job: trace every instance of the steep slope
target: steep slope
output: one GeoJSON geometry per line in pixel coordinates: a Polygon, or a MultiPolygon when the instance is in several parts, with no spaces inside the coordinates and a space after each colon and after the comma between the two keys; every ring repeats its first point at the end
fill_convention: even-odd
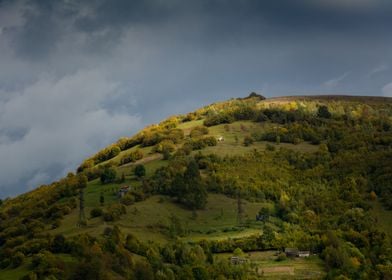
{"type": "Polygon", "coordinates": [[[126,279],[134,277],[165,279],[173,276],[200,279],[227,277],[255,277],[262,272],[271,277],[314,278],[343,275],[356,279],[374,276],[389,277],[391,269],[391,251],[389,225],[392,221],[392,100],[388,98],[332,96],[306,97],[302,96],[265,99],[253,93],[248,97],[212,104],[189,114],[171,117],[157,125],[152,125],[131,137],[123,138],[84,161],[76,172],[57,182],[3,202],[0,209],[0,267],[0,278],[15,279],[24,275],[40,278],[54,276],[60,279],[126,279]],[[283,256],[268,255],[268,250],[280,250],[288,246],[318,254],[306,261],[288,260],[278,264],[275,259],[283,256]],[[253,251],[247,264],[232,266],[222,254],[236,250],[253,251]],[[279,274],[267,267],[278,267],[279,274]],[[80,200],[84,206],[84,211],[80,211],[80,200]]]}

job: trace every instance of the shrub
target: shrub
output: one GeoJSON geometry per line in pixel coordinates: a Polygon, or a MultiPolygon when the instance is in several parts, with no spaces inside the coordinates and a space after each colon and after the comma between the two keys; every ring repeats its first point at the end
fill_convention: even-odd
{"type": "Polygon", "coordinates": [[[205,126],[198,126],[194,128],[193,128],[190,133],[190,137],[192,138],[196,138],[200,137],[209,133],[209,131],[207,127],[205,126]]]}
{"type": "Polygon", "coordinates": [[[209,137],[206,137],[198,139],[192,139],[186,143],[184,144],[183,149],[198,150],[202,149],[208,146],[215,146],[217,145],[217,141],[215,137],[211,136],[207,136],[209,137]]]}
{"type": "Polygon", "coordinates": [[[199,139],[200,140],[192,140],[185,144],[184,146],[188,144],[191,149],[192,150],[199,150],[205,148],[207,146],[205,142],[203,140],[199,139]]]}
{"type": "Polygon", "coordinates": [[[297,137],[293,138],[293,144],[295,144],[296,145],[301,143],[301,139],[297,137]]]}
{"type": "Polygon", "coordinates": [[[168,131],[164,137],[167,140],[169,140],[176,144],[180,142],[181,142],[182,139],[184,139],[184,133],[182,129],[179,129],[175,128],[177,129],[172,129],[168,131]]]}
{"type": "Polygon", "coordinates": [[[53,240],[50,247],[51,252],[56,253],[65,253],[69,252],[70,249],[67,242],[65,238],[62,234],[57,234],[53,239],[53,240]]]}
{"type": "Polygon", "coordinates": [[[94,165],[94,160],[90,159],[86,160],[77,168],[77,173],[83,172],[82,171],[93,167],[94,165]]]}
{"type": "Polygon", "coordinates": [[[235,121],[235,119],[232,114],[228,113],[221,113],[219,114],[214,115],[207,117],[204,121],[204,125],[207,126],[213,126],[215,125],[227,123],[227,124],[231,123],[235,121]]]}
{"type": "Polygon", "coordinates": [[[146,170],[144,166],[145,165],[140,164],[138,165],[136,165],[134,172],[137,177],[140,178],[145,176],[146,174],[146,170]]]}
{"type": "Polygon", "coordinates": [[[125,247],[125,248],[131,252],[138,254],[140,254],[143,252],[140,252],[141,245],[139,241],[134,235],[130,234],[128,234],[126,238],[125,247]]]}
{"type": "Polygon", "coordinates": [[[57,219],[54,221],[53,222],[51,226],[52,229],[55,229],[61,226],[61,219],[57,219]]]}
{"type": "Polygon", "coordinates": [[[168,140],[164,140],[162,141],[154,147],[154,151],[160,153],[170,153],[174,151],[175,150],[175,146],[173,142],[174,141],[168,140]]]}
{"type": "Polygon", "coordinates": [[[93,208],[90,212],[90,217],[92,218],[99,217],[103,215],[103,210],[100,208],[93,208]]]}
{"type": "Polygon", "coordinates": [[[254,119],[255,117],[255,121],[258,122],[263,122],[268,121],[268,117],[261,111],[260,111],[256,113],[254,119]]]}
{"type": "Polygon", "coordinates": [[[116,145],[112,145],[112,146],[106,148],[97,153],[93,158],[95,164],[97,164],[108,160],[118,155],[121,151],[120,147],[116,145]]]}
{"type": "Polygon", "coordinates": [[[120,161],[120,165],[123,165],[129,163],[134,162],[143,158],[144,156],[143,152],[138,149],[138,150],[132,152],[128,154],[123,156],[120,161]]]}
{"type": "Polygon", "coordinates": [[[29,273],[25,275],[21,278],[19,279],[24,280],[37,280],[38,278],[36,273],[32,272],[29,273]]]}
{"type": "Polygon", "coordinates": [[[183,117],[182,122],[188,122],[194,120],[198,119],[197,118],[197,114],[193,112],[189,113],[183,117]]]}
{"type": "Polygon", "coordinates": [[[131,138],[126,138],[124,137],[119,139],[116,144],[119,146],[122,151],[129,149],[141,143],[141,138],[140,136],[136,136],[131,138]]]}
{"type": "Polygon", "coordinates": [[[4,269],[8,267],[11,263],[11,260],[8,258],[2,258],[4,259],[0,260],[0,268],[4,269]]]}
{"type": "Polygon", "coordinates": [[[121,215],[127,214],[126,213],[126,209],[124,205],[118,204],[112,204],[105,212],[104,210],[103,217],[104,221],[114,221],[119,219],[121,215]]]}
{"type": "Polygon", "coordinates": [[[240,256],[244,254],[241,248],[237,247],[233,252],[234,255],[236,256],[240,256]]]}
{"type": "Polygon", "coordinates": [[[279,254],[276,259],[276,261],[280,261],[278,262],[286,260],[287,258],[286,254],[283,252],[279,253],[279,254]]]}
{"type": "Polygon", "coordinates": [[[127,193],[124,197],[121,198],[120,202],[123,204],[128,206],[133,204],[135,202],[135,198],[131,193],[127,193]]]}
{"type": "Polygon", "coordinates": [[[250,120],[255,119],[256,115],[256,111],[253,108],[245,106],[246,107],[241,107],[235,110],[233,114],[236,121],[237,120],[250,120]]]}
{"type": "Polygon", "coordinates": [[[275,146],[272,145],[268,143],[266,145],[266,150],[271,151],[275,151],[276,150],[275,146]]]}
{"type": "Polygon", "coordinates": [[[161,133],[148,131],[144,133],[143,138],[141,145],[142,146],[144,147],[153,146],[160,142],[162,140],[163,136],[161,133]]]}
{"type": "Polygon", "coordinates": [[[215,137],[211,136],[207,137],[202,138],[202,142],[207,146],[215,146],[217,145],[217,141],[215,137]]]}
{"type": "Polygon", "coordinates": [[[20,252],[18,252],[14,254],[11,258],[11,266],[14,268],[16,268],[20,266],[23,262],[25,258],[24,254],[20,252]]]}
{"type": "Polygon", "coordinates": [[[249,145],[253,144],[254,140],[251,136],[245,136],[243,143],[245,146],[251,146],[249,145]]]}

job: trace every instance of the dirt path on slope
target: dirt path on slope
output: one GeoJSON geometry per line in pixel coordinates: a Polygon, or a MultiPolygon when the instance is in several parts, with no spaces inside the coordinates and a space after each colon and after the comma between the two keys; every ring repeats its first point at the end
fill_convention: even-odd
{"type": "Polygon", "coordinates": [[[159,160],[163,159],[163,155],[159,153],[155,153],[155,154],[150,155],[139,160],[135,162],[128,163],[121,166],[119,167],[126,167],[138,164],[144,164],[155,160],[159,160]]]}

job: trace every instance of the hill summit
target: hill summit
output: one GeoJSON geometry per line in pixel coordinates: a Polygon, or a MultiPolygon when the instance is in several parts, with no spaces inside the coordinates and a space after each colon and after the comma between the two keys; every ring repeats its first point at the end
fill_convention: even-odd
{"type": "Polygon", "coordinates": [[[392,99],[380,97],[336,96],[293,96],[267,99],[255,92],[246,97],[215,103],[184,115],[175,115],[157,124],[151,125],[132,136],[122,138],[83,161],[75,172],[58,181],[0,203],[0,279],[256,279],[262,277],[273,279],[390,279],[392,269],[392,99]]]}

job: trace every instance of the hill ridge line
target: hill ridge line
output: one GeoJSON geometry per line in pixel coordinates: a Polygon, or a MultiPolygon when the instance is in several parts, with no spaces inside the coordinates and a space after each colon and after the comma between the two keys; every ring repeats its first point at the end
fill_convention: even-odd
{"type": "Polygon", "coordinates": [[[349,95],[344,94],[340,95],[330,95],[327,94],[323,95],[299,95],[285,96],[273,97],[269,97],[264,101],[275,101],[294,100],[298,99],[325,100],[344,100],[357,101],[355,100],[362,101],[366,100],[371,101],[383,101],[392,102],[392,97],[382,96],[349,95]]]}

